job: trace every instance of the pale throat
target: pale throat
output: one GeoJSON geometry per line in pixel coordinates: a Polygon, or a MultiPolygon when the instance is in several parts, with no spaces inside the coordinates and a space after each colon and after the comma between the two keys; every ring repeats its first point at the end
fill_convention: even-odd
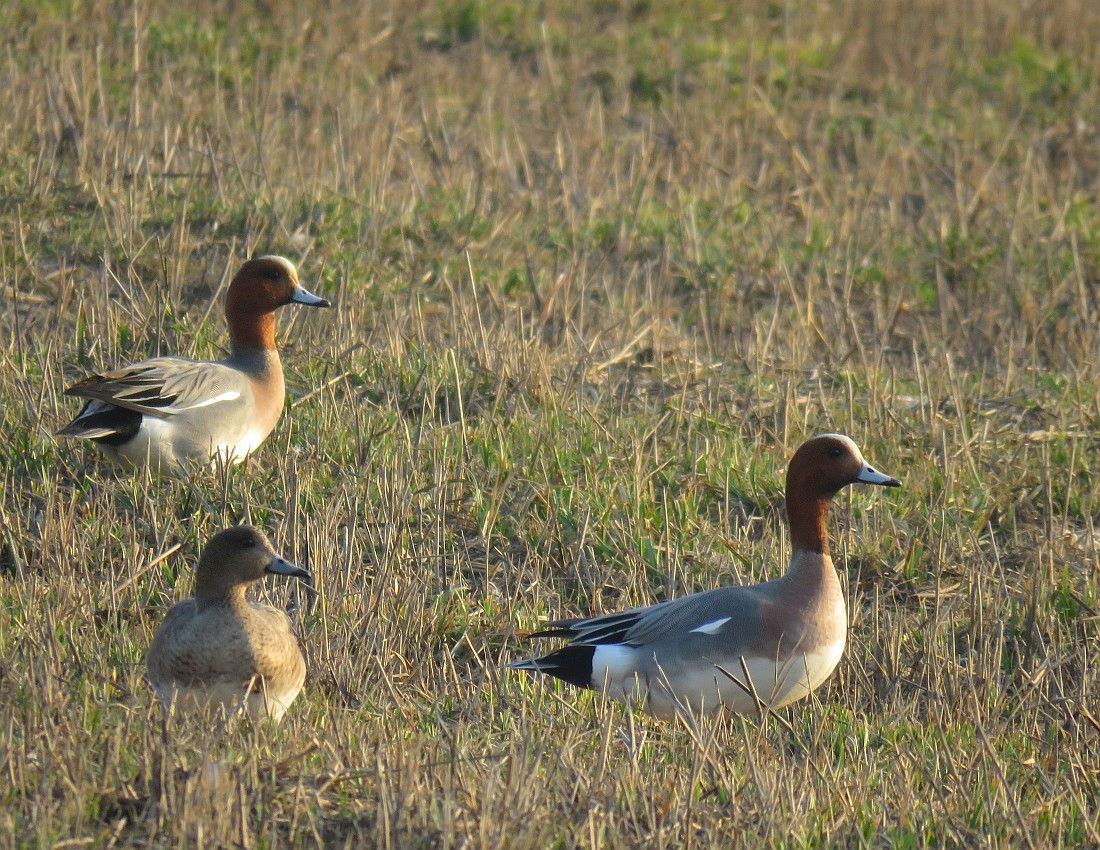
{"type": "Polygon", "coordinates": [[[836,571],[831,558],[828,554],[804,550],[795,550],[792,554],[786,575],[795,578],[801,587],[817,586],[823,583],[830,584],[838,580],[836,576],[836,571]]]}

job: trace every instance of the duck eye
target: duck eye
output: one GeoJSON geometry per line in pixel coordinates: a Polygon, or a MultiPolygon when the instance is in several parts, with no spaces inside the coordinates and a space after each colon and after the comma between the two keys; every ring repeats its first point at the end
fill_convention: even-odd
{"type": "Polygon", "coordinates": [[[840,446],[831,446],[828,450],[829,456],[833,458],[838,458],[842,456],[843,452],[840,446]]]}
{"type": "Polygon", "coordinates": [[[253,548],[257,545],[257,541],[252,537],[248,537],[242,541],[242,548],[253,548]]]}

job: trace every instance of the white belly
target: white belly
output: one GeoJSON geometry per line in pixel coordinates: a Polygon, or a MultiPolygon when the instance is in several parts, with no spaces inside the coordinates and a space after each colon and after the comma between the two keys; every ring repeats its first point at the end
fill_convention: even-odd
{"type": "Polygon", "coordinates": [[[270,717],[278,723],[303,688],[300,682],[279,692],[271,690],[246,694],[243,688],[235,684],[223,683],[208,686],[186,687],[162,683],[155,686],[157,697],[167,706],[172,706],[177,711],[191,712],[222,707],[228,714],[247,713],[254,721],[270,717]]]}
{"type": "Polygon", "coordinates": [[[203,450],[197,450],[193,443],[179,440],[172,420],[145,415],[135,436],[114,450],[120,458],[139,466],[144,466],[147,460],[152,468],[167,467],[176,464],[195,464],[206,467],[216,456],[231,465],[240,463],[263,442],[267,435],[259,429],[249,429],[234,439],[211,445],[203,450]]]}
{"type": "Polygon", "coordinates": [[[238,440],[217,445],[215,452],[231,464],[236,464],[241,462],[250,454],[261,445],[267,435],[256,428],[244,433],[238,440]]]}
{"type": "Polygon", "coordinates": [[[177,461],[173,449],[171,424],[165,420],[150,416],[144,416],[136,434],[130,440],[114,449],[120,458],[137,466],[145,466],[147,462],[154,468],[171,465],[177,461]]]}
{"type": "Polygon", "coordinates": [[[738,658],[716,664],[701,658],[689,668],[663,671],[655,677],[637,674],[638,650],[627,647],[600,646],[593,657],[593,684],[615,698],[631,702],[644,702],[653,714],[663,717],[672,716],[681,705],[687,705],[695,712],[712,713],[721,708],[740,714],[755,714],[758,710],[752,691],[766,707],[779,708],[804,697],[821,685],[831,675],[843,653],[845,642],[843,638],[815,653],[797,654],[782,662],[761,658],[745,658],[748,680],[738,658]]]}

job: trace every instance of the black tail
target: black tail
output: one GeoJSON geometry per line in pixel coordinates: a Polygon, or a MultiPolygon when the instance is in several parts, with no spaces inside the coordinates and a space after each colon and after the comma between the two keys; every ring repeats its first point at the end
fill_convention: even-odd
{"type": "Polygon", "coordinates": [[[89,400],[73,421],[56,433],[61,436],[85,437],[106,445],[117,446],[127,442],[138,432],[144,415],[138,412],[99,401],[89,400]]]}
{"type": "Polygon", "coordinates": [[[547,674],[577,686],[585,688],[593,688],[592,680],[593,658],[596,647],[588,645],[568,645],[542,657],[513,663],[508,666],[513,669],[529,670],[547,674]]]}

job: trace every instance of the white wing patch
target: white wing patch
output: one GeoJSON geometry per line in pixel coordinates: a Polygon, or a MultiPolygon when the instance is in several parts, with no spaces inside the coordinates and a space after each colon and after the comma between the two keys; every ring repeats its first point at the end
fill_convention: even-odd
{"type": "Polygon", "coordinates": [[[702,625],[691,630],[691,633],[698,633],[710,635],[717,634],[721,627],[731,620],[732,618],[728,616],[702,625]]]}
{"type": "Polygon", "coordinates": [[[234,390],[227,390],[221,394],[200,400],[192,404],[181,406],[172,405],[167,407],[161,408],[162,411],[172,413],[180,413],[188,410],[192,410],[210,406],[219,403],[227,401],[232,401],[240,398],[241,392],[234,390]]]}

